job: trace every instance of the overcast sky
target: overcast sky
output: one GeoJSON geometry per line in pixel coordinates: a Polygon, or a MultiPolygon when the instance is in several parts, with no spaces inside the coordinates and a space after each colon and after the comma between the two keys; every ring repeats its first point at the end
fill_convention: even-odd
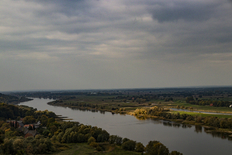
{"type": "Polygon", "coordinates": [[[120,88],[146,88],[171,87],[232,85],[232,0],[227,0],[0,0],[0,91],[19,90],[64,89],[97,89],[120,88]]]}

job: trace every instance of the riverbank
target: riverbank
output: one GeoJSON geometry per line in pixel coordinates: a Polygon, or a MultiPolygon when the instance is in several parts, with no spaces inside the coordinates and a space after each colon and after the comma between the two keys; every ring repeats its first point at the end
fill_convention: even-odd
{"type": "Polygon", "coordinates": [[[39,110],[44,110],[53,111],[57,114],[68,117],[74,119],[71,121],[77,121],[83,124],[95,126],[100,127],[106,130],[112,135],[118,135],[122,137],[127,137],[133,140],[142,142],[144,146],[151,140],[158,140],[167,146],[171,150],[177,150],[183,153],[188,155],[203,154],[210,154],[214,155],[221,154],[227,154],[231,147],[231,144],[224,135],[218,134],[206,133],[204,127],[199,129],[199,127],[186,124],[175,123],[170,121],[164,121],[157,119],[152,119],[140,120],[135,118],[134,116],[128,115],[113,114],[109,112],[102,112],[95,110],[91,111],[87,110],[78,110],[77,108],[73,109],[59,106],[51,106],[46,103],[53,101],[49,99],[44,99],[34,98],[33,101],[22,103],[25,105],[33,107],[39,110]],[[211,148],[216,148],[220,147],[220,150],[211,148]],[[184,142],[188,141],[188,143],[184,142]],[[213,144],[211,143],[213,140],[213,144]]]}
{"type": "Polygon", "coordinates": [[[137,109],[136,111],[128,113],[129,114],[134,116],[138,119],[146,119],[150,118],[154,119],[158,119],[175,122],[183,124],[187,124],[201,126],[205,128],[206,130],[210,130],[210,132],[226,133],[230,137],[232,137],[232,121],[231,116],[228,116],[228,118],[219,118],[215,116],[221,116],[219,115],[204,114],[202,115],[190,114],[185,112],[181,113],[177,112],[173,113],[174,112],[167,112],[167,110],[164,111],[162,108],[156,107],[151,107],[150,110],[141,109],[137,109]],[[206,117],[201,117],[204,115],[206,117]]]}
{"type": "MultiPolygon", "coordinates": [[[[51,105],[56,106],[68,107],[72,109],[86,110],[93,111],[98,111],[98,110],[103,113],[106,112],[111,112],[112,114],[116,114],[131,115],[135,117],[140,120],[143,120],[151,118],[152,119],[158,119],[162,120],[171,121],[183,124],[197,125],[201,125],[203,127],[207,128],[211,128],[210,132],[216,132],[225,133],[232,136],[232,130],[208,125],[209,124],[204,123],[204,121],[203,120],[199,121],[200,120],[196,121],[195,122],[195,117],[203,117],[199,119],[201,119],[211,117],[220,118],[222,119],[227,118],[231,118],[231,116],[226,115],[208,114],[204,114],[188,112],[171,111],[167,110],[166,111],[165,113],[170,113],[172,116],[173,114],[177,116],[181,115],[185,115],[186,117],[193,116],[194,118],[188,118],[187,120],[179,118],[173,119],[175,118],[165,118],[163,115],[159,116],[160,115],[157,116],[151,115],[146,112],[146,114],[135,114],[136,109],[145,109],[145,111],[148,111],[152,106],[147,105],[144,107],[132,107],[134,108],[128,107],[130,108],[112,110],[106,109],[100,109],[100,110],[95,107],[95,108],[88,107],[84,107],[72,106],[68,104],[63,104],[56,101],[57,102],[51,102],[47,104],[51,105]],[[54,104],[54,103],[58,103],[59,104],[54,104]]],[[[162,104],[158,107],[162,108],[162,104]]]]}

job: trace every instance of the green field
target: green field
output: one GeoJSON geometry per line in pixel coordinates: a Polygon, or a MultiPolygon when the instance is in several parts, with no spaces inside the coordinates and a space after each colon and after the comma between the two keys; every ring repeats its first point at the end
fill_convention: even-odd
{"type": "Polygon", "coordinates": [[[184,101],[183,101],[177,100],[179,101],[167,102],[161,102],[161,106],[164,106],[168,108],[175,108],[179,105],[180,106],[189,107],[187,108],[192,107],[194,111],[198,111],[213,112],[228,113],[232,113],[232,108],[226,107],[221,107],[205,106],[195,105],[187,103],[184,101]]]}
{"type": "Polygon", "coordinates": [[[230,115],[222,115],[218,114],[220,115],[214,114],[205,114],[194,112],[189,112],[177,111],[173,111],[170,113],[174,113],[185,114],[196,116],[207,117],[213,116],[211,117],[225,118],[232,118],[232,116],[230,115]]]}

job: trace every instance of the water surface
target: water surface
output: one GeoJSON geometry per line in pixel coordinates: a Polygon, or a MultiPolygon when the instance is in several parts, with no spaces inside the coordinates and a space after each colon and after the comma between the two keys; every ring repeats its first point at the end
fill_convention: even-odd
{"type": "Polygon", "coordinates": [[[73,121],[77,121],[86,125],[90,125],[99,127],[106,130],[112,135],[117,135],[141,142],[145,145],[151,140],[155,140],[159,141],[169,148],[170,151],[176,150],[186,155],[231,155],[232,141],[228,140],[226,136],[214,133],[214,135],[205,133],[203,128],[198,126],[184,125],[166,121],[148,119],[150,120],[139,120],[132,116],[126,115],[112,114],[108,112],[102,113],[98,112],[84,111],[62,107],[48,105],[47,102],[53,101],[49,99],[41,99],[35,98],[34,100],[27,102],[21,103],[21,105],[25,105],[33,107],[39,110],[47,110],[55,112],[58,115],[66,116],[73,119],[73,121]]]}

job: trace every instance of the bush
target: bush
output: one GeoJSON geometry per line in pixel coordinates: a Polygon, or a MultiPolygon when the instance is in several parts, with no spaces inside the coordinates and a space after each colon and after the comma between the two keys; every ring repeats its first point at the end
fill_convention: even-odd
{"type": "Polygon", "coordinates": [[[94,142],[92,142],[89,144],[92,148],[93,147],[97,148],[99,146],[98,143],[94,142]]]}
{"type": "Polygon", "coordinates": [[[96,142],[96,139],[94,137],[90,137],[88,140],[88,142],[89,146],[92,142],[96,142]]]}
{"type": "Polygon", "coordinates": [[[102,147],[99,146],[99,144],[96,148],[97,151],[103,151],[102,147]]]}

